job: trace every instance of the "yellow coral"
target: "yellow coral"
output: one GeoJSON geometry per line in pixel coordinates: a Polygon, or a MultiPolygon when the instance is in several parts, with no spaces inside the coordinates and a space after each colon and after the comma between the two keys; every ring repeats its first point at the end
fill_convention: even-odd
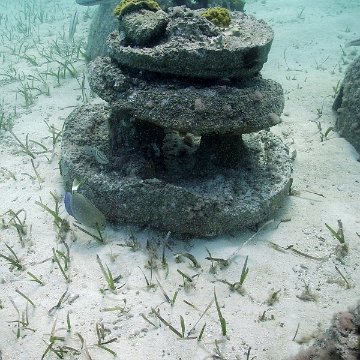
{"type": "Polygon", "coordinates": [[[210,21],[216,25],[220,27],[228,27],[231,21],[230,15],[229,11],[225,8],[219,7],[214,7],[208,9],[201,14],[203,16],[210,21]]]}
{"type": "Polygon", "coordinates": [[[123,0],[115,7],[114,11],[114,15],[120,18],[121,17],[125,14],[130,12],[139,10],[140,9],[145,9],[153,11],[156,11],[161,10],[160,5],[154,0],[123,0]]]}

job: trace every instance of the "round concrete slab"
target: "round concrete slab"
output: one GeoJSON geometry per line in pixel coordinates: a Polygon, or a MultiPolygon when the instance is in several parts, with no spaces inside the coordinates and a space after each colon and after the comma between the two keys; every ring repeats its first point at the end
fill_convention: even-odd
{"type": "Polygon", "coordinates": [[[64,179],[66,187],[69,191],[74,178],[84,181],[80,191],[88,199],[105,215],[108,221],[119,224],[134,224],[156,228],[164,231],[193,236],[211,236],[260,223],[274,212],[288,193],[292,166],[287,147],[271,132],[262,131],[256,134],[245,135],[243,140],[246,148],[246,166],[237,166],[229,168],[213,167],[203,178],[185,177],[169,181],[159,178],[147,176],[144,170],[149,164],[140,154],[125,154],[115,159],[110,152],[108,125],[110,110],[107,105],[87,105],[73,111],[66,121],[62,143],[62,154],[60,163],[61,173],[64,179]],[[104,152],[109,160],[109,165],[102,165],[88,155],[85,146],[92,146],[104,152]]]}
{"type": "Polygon", "coordinates": [[[199,83],[152,77],[150,79],[133,76],[128,72],[123,71],[113,62],[108,58],[98,58],[89,65],[89,75],[91,88],[103,99],[111,104],[116,112],[117,108],[125,109],[131,113],[133,117],[148,122],[165,129],[171,129],[200,135],[212,133],[225,134],[237,134],[250,133],[271,127],[279,123],[284,104],[284,97],[281,85],[272,80],[263,79],[259,76],[254,78],[237,82],[216,81],[199,83]]]}
{"type": "Polygon", "coordinates": [[[125,34],[114,32],[110,34],[108,42],[110,49],[110,56],[121,64],[135,69],[194,78],[248,78],[257,74],[267,60],[273,38],[273,30],[263,21],[241,12],[231,12],[232,21],[229,28],[219,28],[201,16],[201,10],[194,11],[182,8],[173,8],[169,14],[169,21],[165,33],[146,47],[131,46],[127,43],[125,34]]]}

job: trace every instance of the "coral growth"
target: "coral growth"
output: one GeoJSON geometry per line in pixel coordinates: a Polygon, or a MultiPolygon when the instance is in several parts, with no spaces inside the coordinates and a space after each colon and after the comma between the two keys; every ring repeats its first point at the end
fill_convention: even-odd
{"type": "Polygon", "coordinates": [[[214,24],[220,27],[228,27],[230,24],[231,20],[229,12],[226,8],[218,7],[214,7],[208,9],[201,14],[203,16],[214,24]]]}
{"type": "Polygon", "coordinates": [[[161,9],[160,5],[154,0],[123,0],[115,7],[114,11],[114,15],[120,18],[126,14],[141,9],[145,9],[153,11],[157,11],[161,9]]]}

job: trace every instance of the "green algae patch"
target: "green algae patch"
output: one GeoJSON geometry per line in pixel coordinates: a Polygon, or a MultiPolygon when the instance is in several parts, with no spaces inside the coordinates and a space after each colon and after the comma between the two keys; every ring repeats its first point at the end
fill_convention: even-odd
{"type": "Polygon", "coordinates": [[[126,14],[132,12],[137,11],[141,9],[145,9],[153,11],[157,11],[161,9],[160,5],[154,0],[123,0],[115,7],[114,11],[114,15],[120,18],[126,14]]]}
{"type": "Polygon", "coordinates": [[[230,25],[231,21],[230,15],[229,11],[225,8],[219,7],[214,7],[208,9],[201,14],[203,16],[217,26],[222,27],[227,27],[230,25]]]}

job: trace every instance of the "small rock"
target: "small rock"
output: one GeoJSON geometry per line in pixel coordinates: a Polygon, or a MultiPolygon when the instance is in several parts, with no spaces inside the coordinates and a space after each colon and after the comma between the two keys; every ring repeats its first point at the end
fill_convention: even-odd
{"type": "Polygon", "coordinates": [[[168,21],[168,15],[163,11],[151,11],[144,9],[142,9],[136,12],[131,12],[123,16],[122,20],[120,22],[119,30],[124,32],[125,39],[130,45],[141,46],[146,46],[156,42],[164,34],[168,21]]]}

